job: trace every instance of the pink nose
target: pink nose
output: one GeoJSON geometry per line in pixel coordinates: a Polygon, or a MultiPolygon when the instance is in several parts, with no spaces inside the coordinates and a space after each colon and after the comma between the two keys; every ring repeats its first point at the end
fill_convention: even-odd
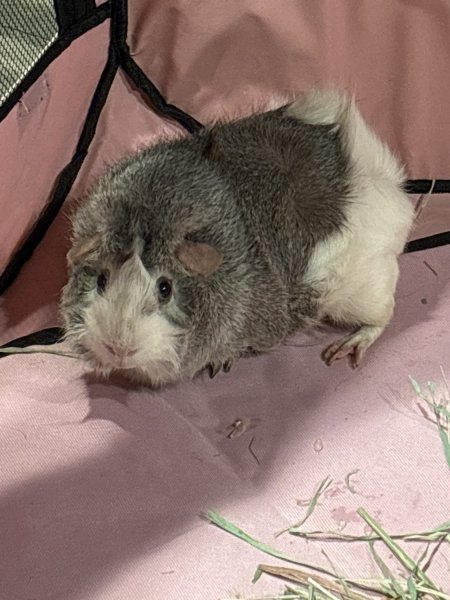
{"type": "Polygon", "coordinates": [[[121,358],[130,357],[136,354],[138,350],[137,349],[119,345],[114,343],[108,344],[109,343],[104,343],[105,348],[113,355],[121,358]]]}

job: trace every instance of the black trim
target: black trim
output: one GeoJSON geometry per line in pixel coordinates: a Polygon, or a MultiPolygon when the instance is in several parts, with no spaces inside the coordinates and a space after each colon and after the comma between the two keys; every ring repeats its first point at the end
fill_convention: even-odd
{"type": "Polygon", "coordinates": [[[95,0],[54,0],[54,4],[57,22],[60,34],[64,35],[67,31],[78,23],[82,21],[96,9],[95,0]]]}
{"type": "MultiPolygon", "coordinates": [[[[11,341],[1,346],[0,348],[15,347],[24,348],[28,346],[37,344],[42,345],[51,345],[60,341],[63,337],[64,333],[63,329],[56,327],[52,327],[29,334],[11,341]]],[[[0,358],[7,356],[9,354],[0,354],[0,358]]]]}
{"type": "Polygon", "coordinates": [[[177,122],[188,132],[192,134],[200,130],[203,126],[200,122],[177,107],[167,102],[156,87],[128,53],[121,52],[121,65],[124,71],[135,85],[148,99],[151,106],[159,116],[168,118],[177,122]]]}
{"type": "Polygon", "coordinates": [[[407,245],[405,249],[406,253],[416,252],[443,246],[449,244],[450,244],[450,231],[444,232],[423,238],[418,239],[410,241],[407,245]]]}
{"type": "Polygon", "coordinates": [[[161,93],[153,83],[130,55],[130,50],[127,41],[128,17],[128,0],[116,0],[113,5],[112,12],[112,42],[116,47],[119,53],[121,66],[126,74],[139,90],[146,96],[151,106],[158,115],[178,122],[189,133],[194,133],[204,126],[190,115],[179,108],[167,102],[161,93]]]}
{"type": "Polygon", "coordinates": [[[424,194],[431,193],[435,194],[446,193],[450,193],[450,179],[438,179],[434,180],[426,179],[418,179],[414,180],[409,180],[405,185],[405,191],[409,194],[424,194]]]}
{"type": "Polygon", "coordinates": [[[91,142],[94,136],[100,115],[109,93],[110,88],[117,72],[119,64],[115,49],[110,46],[108,59],[94,93],[75,152],[71,160],[59,174],[52,198],[37,221],[28,237],[13,257],[0,279],[0,295],[6,290],[16,277],[25,263],[31,256],[37,246],[43,238],[47,230],[57,215],[69,192],[76,178],[86,156],[91,142]]]}

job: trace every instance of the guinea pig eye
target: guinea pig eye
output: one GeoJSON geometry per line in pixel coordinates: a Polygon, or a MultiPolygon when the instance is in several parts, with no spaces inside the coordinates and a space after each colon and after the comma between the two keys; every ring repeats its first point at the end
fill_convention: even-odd
{"type": "Polygon", "coordinates": [[[172,287],[171,282],[166,278],[162,277],[158,279],[157,283],[157,287],[160,300],[163,301],[167,302],[170,298],[172,293],[172,287]]]}
{"type": "Polygon", "coordinates": [[[97,280],[97,290],[100,292],[104,291],[106,287],[107,283],[107,276],[106,272],[103,271],[98,275],[97,280]]]}

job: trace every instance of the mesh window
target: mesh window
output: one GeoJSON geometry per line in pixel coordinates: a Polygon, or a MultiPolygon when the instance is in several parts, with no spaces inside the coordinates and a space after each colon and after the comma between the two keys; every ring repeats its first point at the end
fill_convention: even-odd
{"type": "Polygon", "coordinates": [[[0,0],[0,106],[1,106],[57,37],[58,29],[54,7],[53,0],[0,0]]]}

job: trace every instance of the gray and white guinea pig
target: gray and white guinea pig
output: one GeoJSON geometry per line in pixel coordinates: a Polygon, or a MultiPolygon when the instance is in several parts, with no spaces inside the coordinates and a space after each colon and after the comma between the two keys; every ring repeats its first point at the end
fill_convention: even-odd
{"type": "Polygon", "coordinates": [[[402,252],[414,218],[413,207],[403,191],[404,174],[397,160],[366,124],[352,99],[333,91],[312,91],[277,109],[225,124],[212,125],[191,137],[156,144],[133,155],[108,171],[73,218],[73,245],[68,255],[69,279],[62,296],[61,310],[68,340],[89,360],[96,370],[106,375],[117,370],[137,381],[156,386],[192,376],[208,366],[213,376],[221,367],[227,371],[235,359],[249,351],[264,352],[274,348],[298,329],[327,321],[351,327],[352,332],[326,349],[322,355],[327,364],[348,355],[355,367],[368,347],[378,338],[392,317],[398,273],[398,255],[402,252]]]}

